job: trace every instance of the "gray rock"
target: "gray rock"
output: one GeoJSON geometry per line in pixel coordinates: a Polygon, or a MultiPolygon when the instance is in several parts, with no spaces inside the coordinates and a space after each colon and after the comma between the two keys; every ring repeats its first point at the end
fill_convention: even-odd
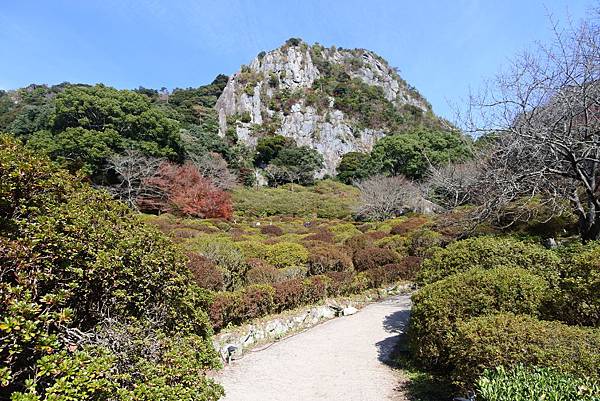
{"type": "Polygon", "coordinates": [[[354,307],[350,306],[348,306],[342,310],[342,314],[343,316],[347,316],[352,315],[358,312],[358,309],[354,307]]]}
{"type": "MultiPolygon", "coordinates": [[[[255,147],[257,139],[252,132],[252,125],[278,121],[275,133],[292,138],[301,146],[308,146],[317,150],[323,155],[325,167],[315,175],[318,179],[327,174],[334,175],[337,165],[344,154],[350,152],[369,152],[377,140],[385,135],[387,131],[365,128],[357,129],[352,121],[341,111],[334,108],[334,99],[329,99],[329,107],[319,111],[307,104],[303,98],[292,106],[289,115],[279,110],[272,110],[269,106],[271,99],[278,90],[294,91],[310,88],[322,74],[312,58],[310,47],[303,43],[298,46],[284,46],[266,53],[262,58],[256,57],[244,72],[240,71],[231,76],[216,105],[219,118],[219,132],[222,137],[226,134],[228,127],[227,117],[249,113],[251,123],[235,122],[235,131],[240,141],[251,147],[255,147]],[[242,78],[244,74],[250,74],[257,79],[254,87],[251,92],[242,78]],[[272,78],[276,80],[277,85],[273,86],[272,78]]],[[[381,88],[386,98],[397,106],[411,105],[424,111],[429,111],[429,105],[410,88],[385,61],[371,51],[360,49],[352,51],[333,47],[320,50],[321,62],[345,65],[351,78],[358,78],[367,84],[381,88]]],[[[259,184],[265,184],[265,180],[258,180],[259,184]]]]}

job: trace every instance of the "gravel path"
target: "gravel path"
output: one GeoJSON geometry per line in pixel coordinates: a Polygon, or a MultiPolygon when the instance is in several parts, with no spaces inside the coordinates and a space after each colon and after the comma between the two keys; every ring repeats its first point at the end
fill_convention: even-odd
{"type": "Polygon", "coordinates": [[[360,401],[405,400],[403,394],[397,389],[403,378],[386,363],[408,319],[410,304],[410,296],[398,296],[385,301],[369,305],[354,315],[330,320],[307,331],[273,344],[259,351],[251,352],[223,369],[215,378],[224,386],[226,393],[225,401],[360,401]]]}

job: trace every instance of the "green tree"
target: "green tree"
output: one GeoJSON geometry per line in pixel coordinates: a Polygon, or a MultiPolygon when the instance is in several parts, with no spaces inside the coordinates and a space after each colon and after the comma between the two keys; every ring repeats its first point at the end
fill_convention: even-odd
{"type": "Polygon", "coordinates": [[[277,184],[289,183],[310,184],[314,182],[314,175],[323,165],[323,158],[321,154],[314,149],[304,146],[299,147],[288,147],[283,149],[278,152],[277,157],[274,158],[266,169],[272,183],[277,184]]]}
{"type": "Polygon", "coordinates": [[[279,152],[285,148],[295,147],[295,143],[293,139],[285,137],[281,135],[275,135],[271,136],[266,136],[258,139],[256,147],[256,151],[255,164],[258,166],[266,166],[279,155],[279,152]]]}
{"type": "Polygon", "coordinates": [[[340,162],[337,167],[337,178],[342,182],[349,184],[362,179],[366,178],[371,175],[371,171],[369,162],[370,158],[369,154],[360,152],[350,152],[343,155],[340,162]]]}
{"type": "Polygon", "coordinates": [[[375,145],[371,154],[371,163],[373,168],[380,173],[392,175],[404,175],[410,178],[419,179],[423,177],[430,163],[434,166],[467,159],[470,155],[470,146],[466,139],[459,134],[454,132],[442,131],[420,128],[410,132],[387,136],[379,140],[375,145]]]}

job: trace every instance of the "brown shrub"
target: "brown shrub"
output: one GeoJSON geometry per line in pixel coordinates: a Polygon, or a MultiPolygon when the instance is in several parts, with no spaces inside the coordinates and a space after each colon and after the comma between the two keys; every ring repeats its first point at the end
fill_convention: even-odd
{"type": "Polygon", "coordinates": [[[246,275],[246,281],[250,284],[274,284],[281,281],[281,273],[278,269],[271,265],[270,265],[263,261],[256,259],[252,259],[248,261],[248,265],[251,266],[246,275]]]}
{"type": "Polygon", "coordinates": [[[329,271],[324,274],[331,279],[330,283],[329,290],[330,295],[336,296],[348,294],[350,290],[354,275],[354,271],[329,271]]]}
{"type": "Polygon", "coordinates": [[[212,302],[209,308],[209,317],[213,327],[217,331],[222,329],[230,323],[237,324],[241,323],[241,317],[243,314],[242,297],[240,292],[220,292],[215,294],[212,302]]]}
{"type": "Polygon", "coordinates": [[[188,254],[188,261],[187,265],[192,273],[194,280],[200,287],[214,291],[220,291],[224,289],[224,277],[222,272],[214,262],[203,256],[193,252],[188,254]]]}
{"type": "Polygon", "coordinates": [[[317,275],[305,280],[303,284],[304,284],[304,302],[311,304],[316,303],[323,299],[327,297],[331,279],[329,277],[322,275],[317,275]]]}
{"type": "Polygon", "coordinates": [[[407,219],[407,220],[392,227],[389,234],[396,235],[401,235],[405,234],[422,226],[428,222],[427,218],[420,216],[414,216],[416,217],[411,217],[407,219]]]}
{"type": "Polygon", "coordinates": [[[277,283],[273,286],[275,290],[275,294],[274,298],[276,307],[279,312],[287,309],[292,309],[300,305],[304,302],[304,287],[302,279],[292,279],[277,283]]]}
{"type": "Polygon", "coordinates": [[[171,231],[170,235],[175,238],[180,238],[184,239],[193,238],[197,237],[199,235],[199,231],[195,229],[189,228],[178,228],[171,231]]]}
{"type": "Polygon", "coordinates": [[[319,230],[307,236],[302,240],[307,241],[311,241],[327,243],[334,243],[334,235],[330,231],[325,228],[320,228],[319,230]]]}
{"type": "Polygon", "coordinates": [[[256,284],[246,287],[242,292],[242,310],[243,312],[242,319],[247,320],[263,316],[273,312],[275,308],[274,300],[275,290],[272,286],[256,284]]]}
{"type": "Polygon", "coordinates": [[[277,226],[273,225],[264,225],[266,226],[261,226],[260,229],[261,234],[273,236],[280,236],[284,234],[283,229],[277,226]]]}
{"type": "Polygon", "coordinates": [[[322,274],[328,271],[344,271],[351,270],[353,267],[352,259],[349,255],[350,251],[348,249],[335,246],[319,246],[311,249],[308,261],[308,270],[310,275],[315,275],[322,274]]]}
{"type": "Polygon", "coordinates": [[[384,238],[389,235],[388,234],[384,232],[380,231],[372,231],[374,232],[369,232],[366,234],[372,241],[376,241],[380,239],[384,238]]]}
{"type": "Polygon", "coordinates": [[[362,235],[357,235],[350,238],[345,241],[344,245],[350,249],[353,255],[359,251],[372,246],[373,240],[369,236],[365,234],[360,234],[362,235]]]}
{"type": "Polygon", "coordinates": [[[389,264],[396,263],[399,261],[399,257],[397,253],[389,249],[374,247],[369,247],[356,252],[354,256],[354,266],[357,271],[364,271],[389,264]]]}

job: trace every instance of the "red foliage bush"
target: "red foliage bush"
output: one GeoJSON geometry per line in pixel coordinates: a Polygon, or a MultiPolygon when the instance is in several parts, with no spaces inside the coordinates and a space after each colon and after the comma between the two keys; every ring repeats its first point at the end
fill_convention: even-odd
{"type": "Polygon", "coordinates": [[[280,281],[281,277],[281,274],[279,270],[263,261],[256,259],[251,259],[247,262],[250,267],[246,274],[246,281],[251,284],[274,284],[280,281]]]}
{"type": "Polygon", "coordinates": [[[264,225],[266,226],[261,226],[260,230],[261,234],[277,236],[283,235],[283,231],[280,227],[273,225],[264,225]]]}
{"type": "Polygon", "coordinates": [[[217,331],[223,328],[230,323],[238,324],[242,322],[241,317],[243,314],[243,300],[240,292],[220,292],[215,294],[212,302],[209,308],[209,315],[213,328],[217,331]]]}
{"type": "Polygon", "coordinates": [[[137,199],[137,203],[141,210],[173,213],[203,218],[230,218],[232,214],[232,204],[230,195],[213,184],[211,180],[203,177],[195,166],[190,163],[179,165],[169,162],[165,162],[160,165],[156,174],[146,181],[146,185],[153,189],[153,195],[146,195],[137,199]]]}
{"type": "Polygon", "coordinates": [[[305,280],[304,281],[304,303],[315,303],[325,298],[328,294],[328,290],[330,286],[331,279],[329,277],[322,275],[317,275],[305,280]]]}
{"type": "Polygon", "coordinates": [[[349,255],[350,251],[347,249],[334,246],[319,246],[310,249],[310,253],[307,264],[309,274],[314,275],[322,274],[328,271],[344,271],[351,270],[353,267],[352,259],[349,255]]]}
{"type": "Polygon", "coordinates": [[[273,312],[275,307],[274,300],[275,290],[272,286],[255,284],[247,287],[242,291],[242,320],[248,320],[254,318],[263,316],[273,312]]]}
{"type": "Polygon", "coordinates": [[[389,235],[388,234],[384,232],[380,231],[374,231],[366,234],[372,241],[376,241],[380,239],[384,238],[389,235]]]}
{"type": "Polygon", "coordinates": [[[324,228],[320,228],[319,230],[307,236],[302,240],[307,241],[311,241],[327,243],[334,243],[334,235],[328,230],[324,228]]]}
{"type": "Polygon", "coordinates": [[[357,271],[364,271],[389,264],[396,263],[400,260],[397,253],[389,249],[374,247],[369,247],[356,252],[354,256],[354,266],[357,271]]]}
{"type": "Polygon", "coordinates": [[[188,253],[188,261],[187,265],[193,275],[194,280],[200,287],[214,291],[219,291],[224,289],[224,278],[222,273],[214,262],[203,256],[196,253],[188,253]]]}
{"type": "Polygon", "coordinates": [[[302,279],[293,279],[281,282],[274,285],[275,291],[275,303],[278,310],[281,311],[288,309],[292,309],[304,303],[304,287],[302,279]]]}
{"type": "Polygon", "coordinates": [[[396,225],[390,230],[390,234],[395,235],[401,235],[405,234],[422,226],[428,222],[427,218],[420,216],[410,217],[405,221],[396,225]]]}
{"type": "Polygon", "coordinates": [[[350,288],[354,277],[354,272],[350,271],[329,271],[324,274],[331,279],[329,289],[329,294],[335,296],[344,295],[350,292],[350,288]]]}
{"type": "Polygon", "coordinates": [[[373,241],[368,235],[364,234],[360,234],[352,237],[348,239],[343,244],[350,249],[353,255],[359,251],[372,246],[373,241]]]}

